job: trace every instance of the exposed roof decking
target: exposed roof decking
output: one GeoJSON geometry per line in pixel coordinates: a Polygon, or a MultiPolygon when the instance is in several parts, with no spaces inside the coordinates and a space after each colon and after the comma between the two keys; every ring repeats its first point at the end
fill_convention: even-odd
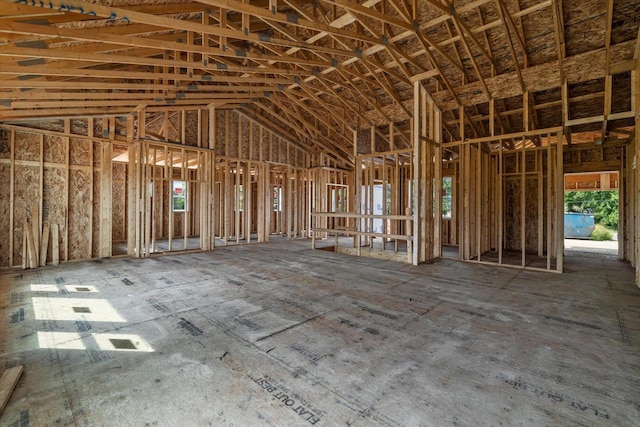
{"type": "Polygon", "coordinates": [[[101,3],[52,1],[41,7],[14,0],[2,0],[0,35],[0,71],[2,82],[0,120],[91,115],[126,115],[139,108],[174,109],[239,108],[265,122],[269,122],[313,149],[329,149],[344,156],[352,151],[352,127],[384,126],[393,121],[406,131],[412,111],[412,82],[420,79],[444,114],[445,142],[460,138],[460,106],[465,106],[465,137],[486,137],[489,133],[489,100],[495,99],[496,134],[523,131],[523,94],[529,99],[529,129],[573,125],[574,132],[608,130],[633,126],[629,119],[631,85],[630,72],[637,66],[638,6],[633,0],[601,1],[551,1],[490,0],[442,2],[435,0],[413,3],[400,0],[370,0],[360,3],[345,0],[245,2],[230,0],[203,0],[195,2],[112,1],[107,7],[101,3]],[[570,121],[563,120],[563,102],[570,121]],[[566,81],[566,97],[562,96],[562,85],[566,81]]]}

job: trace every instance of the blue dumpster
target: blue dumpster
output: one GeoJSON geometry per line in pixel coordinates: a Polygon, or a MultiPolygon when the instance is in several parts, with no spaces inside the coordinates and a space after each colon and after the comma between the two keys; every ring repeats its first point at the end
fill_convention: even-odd
{"type": "Polygon", "coordinates": [[[573,213],[564,213],[564,238],[589,238],[595,227],[594,216],[593,214],[573,213]]]}

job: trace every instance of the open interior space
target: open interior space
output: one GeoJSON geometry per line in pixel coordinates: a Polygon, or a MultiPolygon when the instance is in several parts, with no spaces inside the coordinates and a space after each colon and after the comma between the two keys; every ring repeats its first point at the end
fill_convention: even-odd
{"type": "Polygon", "coordinates": [[[58,425],[147,425],[351,425],[355,426],[482,425],[635,425],[640,416],[638,357],[640,350],[640,290],[631,286],[634,270],[618,259],[567,257],[564,275],[443,260],[419,266],[312,250],[306,241],[228,247],[212,253],[79,262],[40,271],[1,275],[3,316],[10,320],[2,335],[4,367],[21,364],[28,367],[3,415],[3,425],[58,425]]]}
{"type": "Polygon", "coordinates": [[[0,425],[252,425],[427,425],[640,425],[640,131],[640,7],[637,0],[108,0],[0,0],[0,313],[0,425]]]}

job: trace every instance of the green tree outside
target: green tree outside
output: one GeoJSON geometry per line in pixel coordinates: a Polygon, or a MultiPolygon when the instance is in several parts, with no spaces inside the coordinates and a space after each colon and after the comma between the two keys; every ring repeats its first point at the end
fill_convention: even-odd
{"type": "Polygon", "coordinates": [[[593,214],[595,223],[604,225],[617,230],[619,202],[618,191],[608,191],[571,191],[565,192],[565,212],[593,214]]]}

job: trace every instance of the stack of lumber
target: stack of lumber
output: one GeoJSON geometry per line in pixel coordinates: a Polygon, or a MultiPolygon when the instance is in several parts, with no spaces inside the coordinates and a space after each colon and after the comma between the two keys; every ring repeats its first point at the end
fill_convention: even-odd
{"type": "Polygon", "coordinates": [[[59,264],[59,232],[57,224],[50,225],[45,223],[41,231],[38,205],[31,208],[31,219],[25,218],[23,229],[23,260],[22,269],[30,269],[46,265],[50,238],[51,236],[51,262],[54,266],[59,264]]]}

